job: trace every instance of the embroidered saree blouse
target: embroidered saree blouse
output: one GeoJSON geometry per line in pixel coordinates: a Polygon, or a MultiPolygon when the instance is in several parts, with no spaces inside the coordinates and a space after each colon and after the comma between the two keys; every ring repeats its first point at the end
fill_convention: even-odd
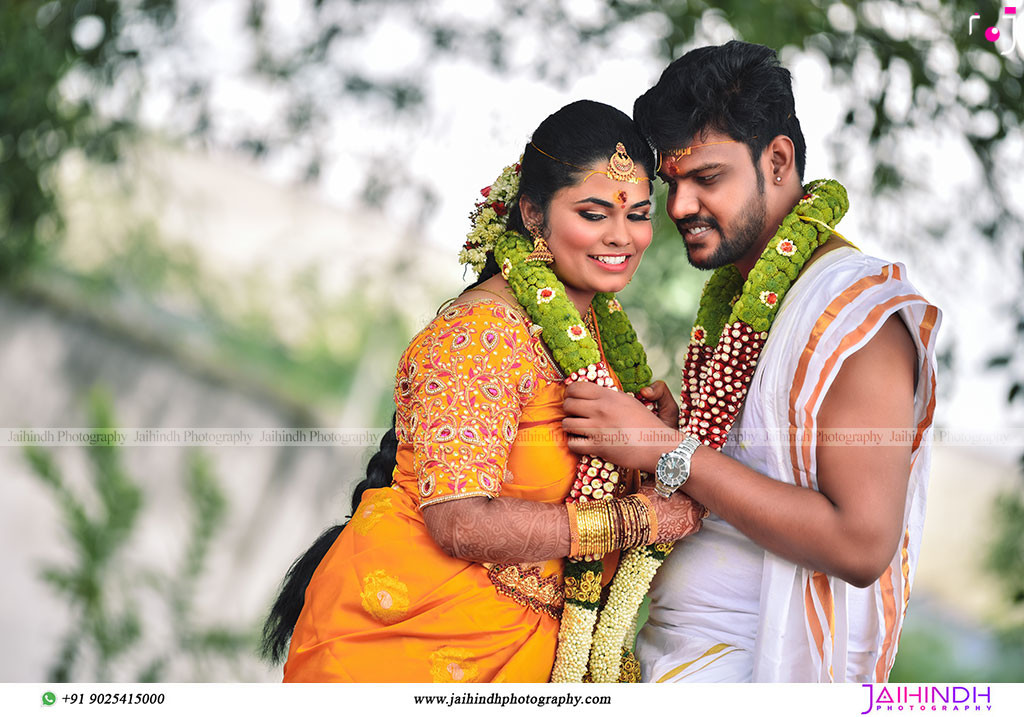
{"type": "Polygon", "coordinates": [[[503,496],[550,503],[562,502],[573,479],[578,458],[568,450],[560,429],[564,391],[559,375],[524,315],[499,302],[482,301],[450,307],[415,337],[399,362],[395,386],[397,458],[392,487],[366,492],[351,521],[320,564],[307,589],[306,602],[295,629],[285,670],[285,681],[434,682],[547,682],[554,659],[562,602],[562,559],[527,565],[480,564],[451,557],[433,542],[420,509],[440,502],[476,496],[503,496]]]}

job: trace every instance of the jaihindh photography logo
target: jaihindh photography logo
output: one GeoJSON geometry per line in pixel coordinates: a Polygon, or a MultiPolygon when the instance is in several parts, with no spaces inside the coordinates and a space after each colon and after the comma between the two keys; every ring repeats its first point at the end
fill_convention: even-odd
{"type": "Polygon", "coordinates": [[[904,686],[895,686],[863,684],[867,701],[867,708],[859,714],[868,714],[881,711],[890,712],[922,711],[935,712],[989,712],[992,708],[991,687],[986,685],[904,686]]]}

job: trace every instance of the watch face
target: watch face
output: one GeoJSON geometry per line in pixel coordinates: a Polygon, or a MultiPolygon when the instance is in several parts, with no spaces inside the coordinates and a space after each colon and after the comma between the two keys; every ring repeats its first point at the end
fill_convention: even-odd
{"type": "Polygon", "coordinates": [[[670,453],[663,456],[659,461],[657,468],[657,478],[668,487],[677,487],[683,483],[685,474],[686,462],[682,457],[670,453]]]}

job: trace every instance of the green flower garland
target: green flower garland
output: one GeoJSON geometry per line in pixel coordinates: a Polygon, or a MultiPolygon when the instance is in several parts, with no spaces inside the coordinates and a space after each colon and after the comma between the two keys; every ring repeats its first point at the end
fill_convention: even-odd
{"type": "MultiPolygon", "coordinates": [[[[568,380],[589,380],[610,388],[615,385],[603,362],[597,340],[587,331],[581,316],[552,269],[544,263],[526,260],[534,245],[518,233],[507,231],[507,215],[518,191],[519,164],[507,166],[494,184],[480,191],[484,198],[470,215],[474,226],[460,255],[461,262],[470,265],[479,275],[491,251],[518,302],[541,330],[541,338],[568,380]]],[[[609,681],[639,681],[639,666],[631,651],[632,641],[604,630],[595,641],[594,629],[600,607],[602,564],[600,560],[566,561],[564,573],[565,608],[563,612],[552,682],[581,682],[594,678],[586,673],[590,659],[592,673],[603,675],[614,668],[615,674],[609,681]]],[[[608,363],[625,391],[635,394],[650,383],[651,373],[644,351],[625,312],[612,293],[597,293],[591,303],[608,363]]],[[[589,486],[595,472],[610,479],[604,486],[617,482],[618,468],[598,457],[584,456],[579,459],[576,481],[565,501],[612,498],[613,492],[589,486]]],[[[601,624],[623,622],[614,609],[601,611],[601,624]]],[[[611,587],[614,595],[623,593],[618,571],[611,587]]],[[[637,612],[634,607],[626,619],[631,620],[637,612]]]]}
{"type": "Polygon", "coordinates": [[[806,185],[804,195],[782,222],[745,281],[733,264],[717,269],[705,285],[687,351],[681,397],[680,428],[718,450],[723,446],[742,404],[767,334],[787,292],[814,251],[835,233],[835,226],[847,212],[849,203],[845,187],[833,180],[817,180],[806,185]]]}
{"type": "Polygon", "coordinates": [[[756,332],[765,332],[769,330],[782,299],[815,249],[832,234],[835,226],[848,210],[849,204],[846,190],[835,180],[817,180],[805,186],[805,195],[785,218],[745,281],[737,269],[731,264],[717,269],[705,285],[695,323],[695,327],[705,329],[704,343],[709,335],[717,342],[725,325],[740,321],[750,326],[756,332]]]}
{"type": "MultiPolygon", "coordinates": [[[[599,627],[633,620],[639,603],[627,616],[616,601],[600,609],[602,562],[597,560],[566,561],[564,572],[565,606],[560,627],[558,648],[551,678],[553,682],[580,682],[587,679],[588,656],[592,681],[637,680],[636,671],[627,668],[636,662],[622,635],[606,628],[594,633],[600,611],[599,627]],[[604,677],[610,671],[615,671],[611,678],[604,677]]],[[[513,293],[535,324],[541,327],[541,336],[565,376],[580,375],[607,387],[615,386],[609,375],[601,375],[602,356],[596,340],[586,329],[580,314],[552,269],[547,264],[525,261],[534,245],[516,232],[507,232],[494,246],[494,254],[513,293]]],[[[651,375],[645,353],[625,312],[612,293],[598,293],[591,302],[608,361],[625,391],[635,394],[650,383],[651,375]]],[[[577,479],[566,501],[587,500],[587,495],[578,495],[586,469],[619,470],[614,465],[595,457],[584,456],[580,459],[577,479]]],[[[631,574],[618,569],[612,584],[612,594],[623,593],[622,582],[631,574]]],[[[591,499],[611,498],[613,493],[591,493],[591,499]]]]}
{"type": "MultiPolygon", "coordinates": [[[[586,330],[581,315],[566,293],[563,285],[548,265],[534,262],[526,263],[525,258],[533,251],[533,244],[515,232],[506,232],[494,247],[494,254],[513,293],[535,324],[542,328],[541,337],[566,377],[581,369],[599,363],[602,359],[597,342],[586,330]]],[[[652,376],[645,353],[625,312],[611,293],[598,293],[590,304],[594,310],[607,359],[626,392],[635,393],[649,384],[652,376]]]]}

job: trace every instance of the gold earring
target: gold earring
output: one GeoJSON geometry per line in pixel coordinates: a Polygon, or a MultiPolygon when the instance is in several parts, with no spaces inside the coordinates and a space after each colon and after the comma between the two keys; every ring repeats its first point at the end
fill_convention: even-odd
{"type": "Polygon", "coordinates": [[[546,241],[543,235],[541,225],[537,222],[524,223],[534,242],[534,251],[525,258],[525,262],[538,261],[548,264],[553,262],[554,258],[549,249],[546,241]]]}

